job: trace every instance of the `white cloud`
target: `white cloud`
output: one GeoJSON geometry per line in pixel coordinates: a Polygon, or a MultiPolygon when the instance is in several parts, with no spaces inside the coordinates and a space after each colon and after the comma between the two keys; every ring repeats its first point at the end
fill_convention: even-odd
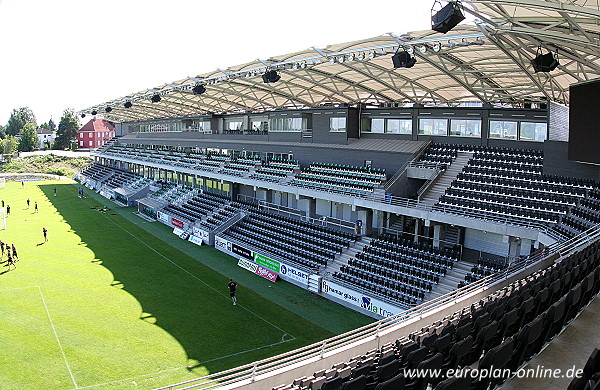
{"type": "Polygon", "coordinates": [[[164,83],[261,58],[296,52],[310,47],[352,41],[392,32],[405,32],[429,29],[430,23],[430,4],[406,0],[367,2],[337,2],[312,0],[278,2],[258,0],[249,1],[137,0],[105,0],[101,2],[82,0],[1,0],[0,5],[0,55],[2,66],[0,74],[0,124],[6,123],[13,108],[29,105],[41,124],[52,116],[57,123],[65,107],[80,109],[164,83]]]}

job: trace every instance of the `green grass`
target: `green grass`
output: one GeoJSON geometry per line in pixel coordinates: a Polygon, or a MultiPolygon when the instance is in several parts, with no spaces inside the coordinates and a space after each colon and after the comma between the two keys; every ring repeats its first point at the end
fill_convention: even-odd
{"type": "Polygon", "coordinates": [[[19,182],[7,182],[7,189],[0,189],[0,196],[11,209],[6,230],[0,231],[0,239],[17,247],[20,259],[14,271],[0,266],[0,389],[149,389],[186,380],[227,369],[297,348],[368,323],[369,319],[285,282],[271,283],[236,266],[236,260],[207,246],[200,247],[179,239],[168,227],[156,222],[148,222],[134,215],[132,208],[121,208],[87,190],[89,198],[77,199],[77,187],[65,181],[26,182],[24,189],[19,182]],[[238,306],[231,305],[226,284],[229,276],[239,282],[238,306]],[[48,243],[43,242],[42,227],[48,228],[48,243]],[[38,201],[39,213],[33,213],[33,201],[38,201]],[[106,212],[97,211],[104,206],[112,208],[106,212]],[[30,210],[26,205],[27,198],[32,199],[30,210]],[[52,196],[54,186],[59,196],[52,196]]]}

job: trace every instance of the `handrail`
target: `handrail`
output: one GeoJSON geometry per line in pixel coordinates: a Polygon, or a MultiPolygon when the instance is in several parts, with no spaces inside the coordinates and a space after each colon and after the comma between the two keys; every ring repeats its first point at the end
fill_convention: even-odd
{"type": "Polygon", "coordinates": [[[555,261],[559,262],[574,251],[583,249],[600,238],[600,223],[592,228],[571,239],[561,243],[556,243],[517,262],[500,272],[496,273],[398,314],[364,326],[343,334],[282,354],[228,370],[156,389],[154,390],[178,390],[202,388],[207,389],[217,388],[235,383],[245,382],[250,383],[255,381],[258,376],[265,375],[292,365],[313,359],[322,359],[324,355],[343,347],[370,338],[377,338],[381,333],[396,327],[409,320],[416,318],[423,318],[433,313],[446,304],[452,303],[481,291],[492,289],[497,284],[509,278],[554,255],[560,256],[555,261]]]}
{"type": "Polygon", "coordinates": [[[430,139],[421,146],[417,151],[414,156],[412,160],[407,162],[397,170],[395,174],[385,183],[384,188],[385,192],[389,192],[387,191],[394,186],[399,179],[404,173],[410,165],[412,163],[416,161],[421,155],[431,144],[432,140],[430,139]]]}
{"type": "Polygon", "coordinates": [[[440,175],[443,171],[440,169],[436,167],[435,172],[424,184],[417,192],[417,198],[420,202],[422,197],[430,188],[440,177],[442,175],[440,175]]]}

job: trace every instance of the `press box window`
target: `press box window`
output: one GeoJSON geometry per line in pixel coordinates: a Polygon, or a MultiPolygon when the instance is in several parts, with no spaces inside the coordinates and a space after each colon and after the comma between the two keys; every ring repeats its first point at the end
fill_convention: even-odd
{"type": "Polygon", "coordinates": [[[446,136],[448,133],[448,119],[419,119],[419,135],[433,135],[446,136]]]}
{"type": "Polygon", "coordinates": [[[330,118],[330,131],[337,132],[341,132],[346,131],[346,118],[344,117],[334,117],[330,118]]]}
{"type": "Polygon", "coordinates": [[[509,121],[490,121],[490,125],[489,136],[491,138],[508,139],[515,140],[517,139],[517,122],[509,121]]]}
{"type": "Polygon", "coordinates": [[[450,133],[451,136],[474,137],[481,137],[481,120],[451,120],[450,133]]]}
{"type": "Polygon", "coordinates": [[[547,123],[520,122],[519,139],[522,140],[535,141],[542,142],[546,140],[547,136],[547,123]]]}

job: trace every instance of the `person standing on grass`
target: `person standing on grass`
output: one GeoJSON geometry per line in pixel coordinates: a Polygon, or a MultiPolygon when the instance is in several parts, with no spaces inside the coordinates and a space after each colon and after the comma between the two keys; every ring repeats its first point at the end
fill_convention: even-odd
{"type": "Polygon", "coordinates": [[[53,188],[54,196],[56,196],[57,192],[56,187],[53,188]]]}
{"type": "Polygon", "coordinates": [[[48,241],[47,236],[47,230],[44,226],[42,230],[43,231],[44,241],[46,242],[48,241]]]}
{"type": "Polygon", "coordinates": [[[6,216],[8,217],[10,214],[10,205],[7,205],[6,208],[6,216]]]}
{"type": "Polygon", "coordinates": [[[27,209],[29,209],[30,205],[30,199],[28,198],[26,202],[27,204],[27,209]]]}
{"type": "Polygon", "coordinates": [[[16,270],[16,265],[13,260],[10,254],[10,250],[8,253],[8,258],[7,262],[8,270],[10,270],[11,264],[16,270]]]}
{"type": "Polygon", "coordinates": [[[38,211],[38,207],[37,200],[34,205],[34,212],[37,213],[38,211]]]}
{"type": "Polygon", "coordinates": [[[14,259],[18,260],[18,256],[16,248],[13,243],[12,245],[12,255],[14,259]]]}
{"type": "Polygon", "coordinates": [[[237,283],[233,281],[234,280],[230,278],[229,280],[228,287],[230,291],[230,296],[232,299],[233,305],[235,305],[237,304],[237,300],[235,294],[236,294],[237,284],[237,283]]]}
{"type": "Polygon", "coordinates": [[[22,188],[24,188],[24,180],[21,180],[22,188]]]}
{"type": "Polygon", "coordinates": [[[4,256],[4,252],[5,246],[4,242],[0,240],[1,258],[2,257],[4,256]]]}

